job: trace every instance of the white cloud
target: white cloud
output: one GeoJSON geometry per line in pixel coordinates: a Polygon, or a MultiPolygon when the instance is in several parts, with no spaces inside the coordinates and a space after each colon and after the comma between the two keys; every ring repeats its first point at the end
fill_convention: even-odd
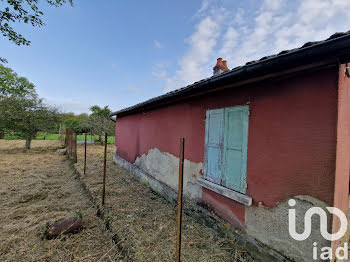
{"type": "Polygon", "coordinates": [[[166,69],[166,65],[162,63],[158,63],[154,65],[153,64],[152,70],[152,74],[155,78],[157,80],[161,80],[167,77],[168,77],[167,71],[166,69]]]}
{"type": "Polygon", "coordinates": [[[243,8],[238,8],[233,19],[233,22],[238,25],[241,25],[245,23],[244,13],[245,15],[245,13],[243,8]]]}
{"type": "Polygon", "coordinates": [[[155,40],[154,41],[154,46],[159,49],[160,49],[164,48],[163,43],[162,45],[159,41],[155,40]]]}
{"type": "Polygon", "coordinates": [[[160,72],[159,67],[157,72],[153,71],[153,75],[164,80],[163,91],[167,92],[199,80],[208,74],[210,59],[213,52],[213,49],[217,43],[217,40],[220,34],[220,26],[225,14],[224,9],[220,9],[220,15],[214,14],[212,9],[210,12],[211,14],[202,18],[196,26],[195,31],[184,41],[188,46],[188,50],[179,61],[178,64],[179,67],[174,76],[169,75],[165,67],[160,72]]]}
{"type": "Polygon", "coordinates": [[[350,1],[338,0],[300,0],[296,1],[278,0],[266,0],[259,2],[246,11],[242,6],[227,7],[227,1],[218,1],[204,0],[194,16],[197,22],[193,32],[186,41],[187,50],[179,60],[178,69],[171,75],[166,67],[159,71],[156,77],[164,81],[163,91],[168,91],[195,82],[212,75],[212,68],[215,64],[217,57],[223,57],[231,68],[265,56],[278,53],[283,50],[299,47],[309,41],[324,40],[337,31],[348,31],[350,27],[350,1]]]}
{"type": "Polygon", "coordinates": [[[219,56],[223,57],[227,60],[231,61],[235,58],[231,56],[233,47],[234,48],[236,48],[238,39],[239,38],[239,34],[233,27],[229,27],[223,37],[223,42],[222,47],[219,53],[220,54],[219,56]]]}
{"type": "Polygon", "coordinates": [[[274,54],[284,50],[299,47],[309,41],[322,40],[327,38],[336,31],[347,31],[350,27],[350,15],[347,11],[350,7],[350,1],[328,0],[299,0],[295,5],[289,4],[292,2],[283,1],[265,0],[256,13],[253,25],[245,32],[238,28],[240,33],[239,42],[239,48],[233,46],[231,50],[231,56],[235,65],[241,65],[248,61],[260,58],[263,56],[274,54]]]}
{"type": "Polygon", "coordinates": [[[179,79],[174,76],[169,75],[168,72],[169,68],[169,64],[162,63],[158,63],[154,65],[153,65],[151,74],[154,76],[153,82],[162,82],[162,89],[164,92],[168,92],[179,87],[180,87],[181,83],[179,79]]]}
{"type": "Polygon", "coordinates": [[[261,8],[265,10],[276,10],[281,9],[282,5],[284,4],[285,0],[264,0],[262,3],[262,4],[261,8]]]}
{"type": "Polygon", "coordinates": [[[90,112],[89,111],[89,107],[92,105],[91,104],[83,103],[79,99],[57,98],[50,97],[46,97],[45,100],[48,104],[53,105],[63,112],[73,112],[77,114],[90,112]]]}
{"type": "Polygon", "coordinates": [[[200,16],[206,11],[207,11],[208,8],[210,4],[210,0],[203,0],[201,4],[201,6],[197,11],[193,17],[195,18],[200,16]]]}
{"type": "Polygon", "coordinates": [[[210,56],[213,51],[213,49],[217,42],[219,26],[218,21],[215,21],[213,17],[207,16],[197,25],[196,30],[190,37],[186,42],[188,43],[190,47],[188,51],[182,58],[179,63],[180,67],[176,74],[178,78],[182,80],[186,84],[197,81],[202,77],[205,70],[203,66],[208,64],[210,56]]]}

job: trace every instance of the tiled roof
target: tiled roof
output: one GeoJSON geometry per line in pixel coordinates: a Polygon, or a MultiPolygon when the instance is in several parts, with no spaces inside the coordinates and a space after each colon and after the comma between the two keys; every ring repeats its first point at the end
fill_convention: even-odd
{"type": "Polygon", "coordinates": [[[153,98],[148,100],[112,113],[111,116],[116,115],[123,115],[145,109],[149,106],[159,104],[166,102],[171,98],[177,98],[177,100],[189,93],[194,94],[197,92],[199,93],[205,85],[208,85],[212,82],[233,76],[239,79],[246,74],[248,75],[249,68],[263,70],[265,66],[269,71],[271,69],[267,67],[267,62],[272,62],[278,65],[279,60],[281,60],[279,64],[287,65],[289,60],[291,65],[297,59],[305,59],[304,63],[317,62],[330,58],[337,59],[344,56],[350,59],[350,30],[348,31],[335,33],[325,40],[312,42],[308,42],[298,48],[283,51],[275,55],[262,57],[261,59],[248,62],[245,65],[236,67],[222,74],[203,79],[192,84],[153,98]]]}
{"type": "MultiPolygon", "coordinates": [[[[246,63],[245,65],[248,65],[260,62],[261,61],[263,61],[267,59],[273,58],[289,53],[297,51],[301,49],[305,48],[318,44],[326,42],[330,40],[338,38],[343,36],[350,35],[350,30],[346,32],[338,32],[332,35],[328,38],[325,40],[310,42],[308,42],[301,46],[301,47],[288,50],[284,50],[277,54],[263,57],[258,60],[254,60],[246,63]]],[[[232,69],[233,70],[241,67],[243,66],[239,66],[232,69]]]]}

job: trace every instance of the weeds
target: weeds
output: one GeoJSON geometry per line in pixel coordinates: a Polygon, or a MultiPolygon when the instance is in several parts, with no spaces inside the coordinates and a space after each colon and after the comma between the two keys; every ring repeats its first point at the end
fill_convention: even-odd
{"type": "Polygon", "coordinates": [[[32,147],[26,155],[21,152],[25,142],[21,140],[0,140],[0,204],[1,208],[0,217],[0,229],[1,233],[0,244],[0,261],[50,261],[54,262],[63,261],[119,261],[121,255],[111,240],[112,235],[109,231],[101,230],[104,226],[102,221],[95,216],[95,211],[88,197],[82,193],[80,185],[76,179],[71,165],[65,156],[55,153],[61,144],[57,141],[39,140],[33,141],[32,147]],[[70,234],[58,239],[46,240],[44,236],[52,222],[73,215],[84,216],[84,230],[77,234],[70,234]],[[103,256],[108,252],[108,257],[103,256]]]}
{"type": "Polygon", "coordinates": [[[83,219],[83,213],[79,211],[77,211],[76,213],[75,211],[76,217],[78,217],[82,219],[83,219]]]}
{"type": "Polygon", "coordinates": [[[104,225],[106,230],[110,230],[111,229],[111,225],[113,218],[109,216],[105,217],[104,221],[104,225]]]}

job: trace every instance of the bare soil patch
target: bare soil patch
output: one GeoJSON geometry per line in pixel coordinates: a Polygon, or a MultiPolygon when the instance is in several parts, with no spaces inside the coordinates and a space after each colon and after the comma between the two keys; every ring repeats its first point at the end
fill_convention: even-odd
{"type": "Polygon", "coordinates": [[[105,230],[105,225],[96,216],[96,210],[82,190],[79,183],[76,179],[70,162],[65,156],[57,154],[56,150],[61,144],[57,141],[33,141],[31,150],[26,153],[22,153],[24,141],[18,140],[0,140],[0,204],[1,208],[0,217],[0,261],[119,261],[121,256],[112,240],[111,232],[105,230]],[[78,234],[65,235],[58,239],[50,240],[42,239],[42,233],[48,221],[52,223],[59,219],[76,215],[77,211],[83,216],[84,230],[78,234]]]}
{"type": "MultiPolygon", "coordinates": [[[[173,261],[175,249],[176,221],[176,207],[165,200],[136,179],[124,169],[115,164],[112,159],[113,145],[108,145],[106,193],[106,208],[104,222],[115,235],[119,246],[130,261],[173,261]]],[[[246,252],[234,244],[235,240],[221,236],[217,231],[199,224],[194,218],[184,215],[183,222],[182,261],[256,261],[246,252]]],[[[87,175],[81,178],[85,183],[99,204],[101,199],[103,167],[103,145],[88,145],[87,175]]],[[[76,166],[80,173],[83,173],[83,163],[84,146],[78,146],[78,162],[76,166]]]]}
{"type": "MultiPolygon", "coordinates": [[[[0,153],[10,154],[23,153],[25,142],[24,140],[8,140],[0,139],[0,153]]],[[[62,146],[59,140],[33,140],[31,143],[31,153],[37,153],[43,151],[54,150],[58,147],[62,146]]]]}
{"type": "MultiPolygon", "coordinates": [[[[108,145],[106,204],[104,221],[96,217],[96,210],[78,181],[69,160],[55,151],[61,144],[57,141],[33,141],[32,148],[28,153],[22,153],[24,141],[16,140],[8,141],[0,139],[0,205],[2,209],[0,213],[0,261],[174,261],[176,226],[176,207],[165,200],[133,177],[125,170],[112,162],[113,145],[108,145]],[[41,239],[46,223],[82,214],[84,222],[84,230],[78,234],[65,235],[58,239],[51,240],[41,239]]],[[[234,240],[224,237],[214,230],[199,223],[194,218],[184,214],[183,229],[182,261],[255,261],[248,253],[235,245],[234,240]]],[[[81,179],[98,202],[101,198],[103,163],[103,145],[89,145],[87,175],[81,179]]],[[[83,173],[83,146],[79,146],[77,169],[83,173]]]]}

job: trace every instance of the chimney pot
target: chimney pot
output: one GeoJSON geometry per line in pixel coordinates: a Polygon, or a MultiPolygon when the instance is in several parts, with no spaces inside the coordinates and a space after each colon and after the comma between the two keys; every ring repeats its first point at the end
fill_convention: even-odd
{"type": "Polygon", "coordinates": [[[217,62],[213,69],[213,75],[218,75],[225,72],[229,71],[229,69],[228,69],[226,60],[223,61],[222,58],[217,58],[217,62]]]}
{"type": "Polygon", "coordinates": [[[222,58],[217,58],[217,64],[222,64],[222,58]]]}
{"type": "Polygon", "coordinates": [[[225,60],[223,60],[223,65],[228,71],[229,69],[227,65],[227,61],[225,60]]]}

